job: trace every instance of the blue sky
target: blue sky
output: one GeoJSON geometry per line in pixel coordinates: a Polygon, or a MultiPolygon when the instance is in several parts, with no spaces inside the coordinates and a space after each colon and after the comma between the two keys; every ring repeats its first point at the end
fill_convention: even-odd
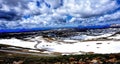
{"type": "MultiPolygon", "coordinates": [[[[20,19],[13,21],[15,20],[6,20],[0,19],[0,25],[4,24],[4,25],[7,29],[18,28],[26,28],[24,29],[33,28],[45,27],[54,26],[64,26],[70,24],[74,26],[77,25],[85,25],[101,23],[106,23],[111,22],[118,23],[120,18],[120,0],[51,0],[53,1],[47,0],[0,0],[0,4],[1,4],[0,10],[7,12],[15,12],[16,16],[14,17],[20,17],[20,19]],[[65,21],[66,22],[61,22],[61,21],[65,21]]],[[[6,28],[0,27],[0,29],[4,29],[6,28]]]]}

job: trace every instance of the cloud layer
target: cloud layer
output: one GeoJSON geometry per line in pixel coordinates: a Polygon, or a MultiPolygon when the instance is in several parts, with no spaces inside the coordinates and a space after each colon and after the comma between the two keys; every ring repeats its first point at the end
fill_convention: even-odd
{"type": "Polygon", "coordinates": [[[1,0],[0,3],[0,10],[5,11],[11,11],[17,13],[17,14],[21,19],[15,21],[1,20],[0,21],[0,29],[11,28],[27,28],[25,27],[33,28],[37,27],[54,26],[58,25],[62,26],[70,24],[73,25],[81,25],[94,24],[104,22],[102,23],[109,22],[113,22],[111,21],[119,22],[120,18],[120,4],[119,0],[86,0],[53,0],[52,1],[46,0],[13,0],[1,0]]]}

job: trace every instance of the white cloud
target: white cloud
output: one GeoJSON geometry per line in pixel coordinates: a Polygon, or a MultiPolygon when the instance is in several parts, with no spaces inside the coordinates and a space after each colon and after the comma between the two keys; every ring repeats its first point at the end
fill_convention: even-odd
{"type": "MultiPolygon", "coordinates": [[[[2,9],[1,7],[0,10],[9,11],[15,11],[19,14],[18,15],[24,16],[27,15],[31,15],[31,17],[27,19],[25,19],[17,20],[19,21],[15,24],[21,24],[17,26],[19,27],[21,26],[23,27],[32,25],[37,26],[39,24],[41,26],[47,26],[53,24],[51,25],[56,25],[60,22],[62,22],[58,20],[62,19],[60,20],[64,20],[68,17],[65,17],[69,15],[72,17],[68,22],[74,23],[75,22],[87,24],[89,22],[93,23],[96,22],[96,23],[100,21],[106,21],[106,19],[110,20],[114,19],[118,19],[120,15],[119,11],[112,14],[106,14],[106,13],[114,10],[118,8],[119,6],[116,2],[115,0],[63,0],[63,2],[61,5],[61,0],[51,0],[53,1],[46,0],[42,1],[44,0],[18,0],[20,1],[16,0],[1,0],[0,3],[2,5],[2,9]],[[41,6],[36,6],[36,1],[39,1],[39,5],[41,6]],[[49,5],[50,7],[47,6],[49,5]]],[[[8,22],[10,23],[5,25],[8,25],[13,23],[8,22]]],[[[17,21],[12,21],[15,22],[17,21]]]]}
{"type": "Polygon", "coordinates": [[[74,16],[78,15],[77,14],[81,17],[83,17],[86,16],[84,17],[88,16],[89,18],[89,16],[102,14],[115,9],[119,6],[116,5],[116,1],[110,0],[96,0],[98,1],[94,0],[68,0],[70,1],[66,0],[64,2],[64,6],[57,10],[59,14],[59,12],[62,8],[63,11],[63,9],[67,11],[65,12],[74,16]]]}
{"type": "Polygon", "coordinates": [[[120,11],[119,11],[117,12],[116,12],[112,14],[108,14],[100,17],[99,20],[99,21],[103,21],[112,20],[120,19],[120,11]]]}

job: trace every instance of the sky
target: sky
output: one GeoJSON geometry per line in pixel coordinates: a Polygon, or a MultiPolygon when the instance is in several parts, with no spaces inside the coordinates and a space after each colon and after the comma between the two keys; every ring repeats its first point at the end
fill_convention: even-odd
{"type": "MultiPolygon", "coordinates": [[[[48,0],[0,0],[0,11],[11,13],[10,12],[17,14],[14,16],[9,16],[12,17],[14,19],[14,18],[19,17],[18,19],[12,20],[0,19],[0,29],[10,29],[17,28],[15,29],[22,28],[28,29],[28,27],[31,28],[47,27],[50,26],[64,26],[69,24],[70,25],[76,26],[77,25],[87,25],[91,24],[106,23],[119,23],[120,21],[120,1],[118,0],[50,0],[52,1],[48,0]]],[[[7,17],[7,14],[6,15],[7,17]]]]}

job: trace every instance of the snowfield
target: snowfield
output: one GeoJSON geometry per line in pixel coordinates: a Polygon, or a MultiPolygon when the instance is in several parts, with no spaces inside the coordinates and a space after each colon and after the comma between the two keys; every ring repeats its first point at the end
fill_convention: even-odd
{"type": "MultiPolygon", "coordinates": [[[[9,39],[0,39],[0,44],[4,44],[9,45],[20,47],[26,48],[37,49],[41,49],[48,50],[43,52],[44,54],[45,52],[48,53],[58,52],[64,54],[83,54],[89,52],[91,52],[103,54],[116,53],[120,53],[120,42],[119,37],[120,39],[119,34],[117,37],[117,35],[113,37],[114,36],[108,37],[107,35],[109,34],[106,34],[106,36],[108,39],[112,39],[110,40],[105,40],[101,41],[103,40],[99,41],[101,40],[96,41],[98,40],[93,40],[93,39],[92,37],[90,41],[90,37],[87,41],[86,38],[84,41],[76,40],[64,40],[60,41],[54,40],[49,39],[48,37],[48,40],[46,40],[47,38],[44,38],[39,36],[32,39],[31,40],[33,41],[25,41],[13,38],[9,39]]],[[[98,37],[97,35],[96,37],[98,37]]]]}

